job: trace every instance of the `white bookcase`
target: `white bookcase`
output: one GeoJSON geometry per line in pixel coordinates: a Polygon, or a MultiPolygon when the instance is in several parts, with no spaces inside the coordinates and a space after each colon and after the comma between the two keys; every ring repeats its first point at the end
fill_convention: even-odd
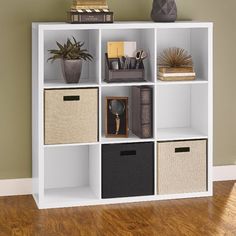
{"type": "MultiPolygon", "coordinates": [[[[32,129],[33,181],[33,196],[39,208],[50,208],[92,205],[174,199],[212,196],[212,168],[213,102],[213,24],[206,22],[187,22],[165,23],[139,22],[117,22],[113,24],[77,24],[55,23],[32,23],[32,129]],[[155,191],[154,195],[148,196],[102,199],[101,189],[102,159],[102,144],[151,142],[155,144],[159,141],[194,140],[197,139],[207,139],[207,187],[207,191],[203,192],[165,195],[159,195],[156,188],[157,168],[155,162],[155,181],[154,185],[155,191]],[[99,119],[98,142],[94,143],[55,145],[44,145],[44,89],[74,88],[86,88],[96,87],[99,91],[99,119]],[[128,138],[105,138],[105,110],[104,97],[109,96],[131,96],[131,86],[148,85],[153,88],[153,137],[149,139],[141,139],[134,135],[131,130],[128,138]],[[149,59],[145,61],[146,82],[138,83],[115,83],[109,84],[104,81],[104,54],[106,50],[106,42],[114,40],[137,41],[137,48],[145,48],[149,54],[149,59]],[[85,42],[85,46],[94,57],[93,62],[84,64],[81,80],[79,84],[67,84],[63,81],[59,62],[47,63],[48,49],[55,48],[55,41],[62,42],[73,35],[80,40],[85,42]],[[157,59],[164,48],[175,46],[187,49],[192,55],[197,76],[195,81],[164,82],[157,80],[157,59]]],[[[154,145],[155,149],[154,155],[156,160],[157,145],[154,145]]],[[[129,117],[133,115],[129,109],[129,117]]]]}

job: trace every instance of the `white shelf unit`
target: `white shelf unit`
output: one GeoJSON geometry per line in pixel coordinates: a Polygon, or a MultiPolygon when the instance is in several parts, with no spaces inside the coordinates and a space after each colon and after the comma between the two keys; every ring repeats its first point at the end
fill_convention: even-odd
{"type": "MultiPolygon", "coordinates": [[[[40,209],[50,208],[121,203],[199,197],[212,196],[212,174],[213,96],[212,88],[213,84],[213,24],[209,22],[186,22],[164,23],[140,22],[117,22],[113,24],[88,24],[84,25],[60,23],[33,23],[32,28],[32,121],[33,191],[34,199],[40,209]],[[130,197],[106,199],[101,198],[101,159],[102,154],[101,150],[103,144],[155,142],[161,141],[190,140],[192,139],[207,139],[207,172],[208,190],[204,192],[164,195],[158,195],[156,187],[157,176],[156,159],[157,150],[154,144],[155,195],[150,196],[130,197]],[[44,145],[44,89],[82,88],[97,87],[99,91],[99,140],[94,143],[49,145],[44,145]],[[130,96],[131,86],[138,86],[147,85],[153,88],[153,137],[149,139],[141,139],[133,134],[131,129],[129,138],[106,138],[104,134],[105,111],[104,113],[105,96],[130,96]],[[115,83],[109,84],[104,81],[104,54],[106,50],[106,43],[110,40],[132,40],[137,41],[138,47],[147,50],[150,58],[145,62],[146,82],[136,83],[115,83]],[[84,63],[81,81],[77,84],[66,84],[63,80],[59,61],[52,64],[47,62],[49,49],[56,48],[55,41],[62,42],[72,36],[85,42],[85,46],[94,57],[94,62],[84,63]],[[191,53],[198,79],[191,81],[165,82],[157,80],[157,63],[158,57],[163,49],[172,46],[185,48],[191,53]]],[[[129,106],[129,118],[134,114],[129,106]]]]}

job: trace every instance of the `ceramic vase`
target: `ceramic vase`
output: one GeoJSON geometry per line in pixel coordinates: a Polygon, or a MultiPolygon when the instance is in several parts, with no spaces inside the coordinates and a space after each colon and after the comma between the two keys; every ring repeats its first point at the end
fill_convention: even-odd
{"type": "Polygon", "coordinates": [[[151,17],[153,21],[158,22],[172,22],[176,21],[177,17],[177,7],[175,1],[176,0],[153,0],[153,7],[151,13],[151,17]]]}
{"type": "Polygon", "coordinates": [[[62,72],[64,79],[66,83],[79,83],[79,82],[81,76],[82,68],[82,60],[63,60],[62,58],[61,62],[62,72]]]}

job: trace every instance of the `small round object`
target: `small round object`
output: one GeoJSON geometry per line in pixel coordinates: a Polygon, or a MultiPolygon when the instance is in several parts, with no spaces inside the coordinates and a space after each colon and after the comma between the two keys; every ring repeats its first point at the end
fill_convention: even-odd
{"type": "Polygon", "coordinates": [[[109,104],[109,109],[113,115],[122,115],[124,113],[125,107],[124,103],[122,101],[118,100],[111,100],[109,104]]]}

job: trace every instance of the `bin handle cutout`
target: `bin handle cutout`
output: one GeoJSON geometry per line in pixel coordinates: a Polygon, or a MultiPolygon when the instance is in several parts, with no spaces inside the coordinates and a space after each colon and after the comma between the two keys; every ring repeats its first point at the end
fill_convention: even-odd
{"type": "Polygon", "coordinates": [[[126,151],[120,151],[120,156],[135,156],[136,154],[136,150],[130,150],[126,151]]]}
{"type": "Polygon", "coordinates": [[[178,148],[175,148],[175,153],[183,153],[190,152],[190,147],[182,147],[178,148]]]}
{"type": "Polygon", "coordinates": [[[63,96],[63,101],[80,101],[80,96],[63,96]]]}

